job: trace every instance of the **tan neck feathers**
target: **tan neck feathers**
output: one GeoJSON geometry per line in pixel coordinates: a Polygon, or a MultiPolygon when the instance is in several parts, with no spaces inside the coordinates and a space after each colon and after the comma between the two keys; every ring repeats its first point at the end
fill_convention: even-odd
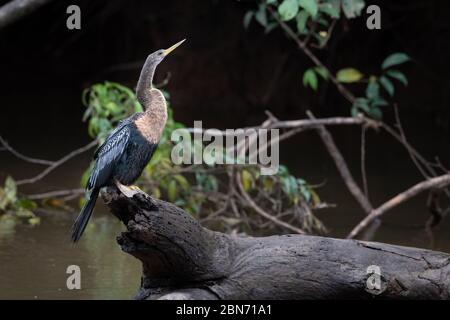
{"type": "Polygon", "coordinates": [[[136,121],[136,125],[138,129],[145,139],[154,144],[158,143],[164,129],[167,119],[167,106],[166,101],[161,91],[157,89],[152,88],[150,91],[150,103],[148,107],[142,115],[136,121]]]}

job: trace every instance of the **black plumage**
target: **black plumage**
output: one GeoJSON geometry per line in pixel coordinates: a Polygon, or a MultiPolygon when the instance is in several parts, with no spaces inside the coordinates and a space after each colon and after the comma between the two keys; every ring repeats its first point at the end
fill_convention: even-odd
{"type": "Polygon", "coordinates": [[[129,185],[136,181],[151,158],[156,148],[167,118],[167,108],[165,100],[162,94],[159,90],[152,88],[152,79],[157,65],[163,60],[165,56],[181,44],[182,41],[165,50],[159,50],[149,55],[143,67],[137,86],[137,97],[145,111],[135,114],[120,122],[116,128],[108,135],[104,142],[96,151],[94,155],[95,164],[86,186],[87,201],[73,225],[72,236],[72,241],[77,242],[85,229],[92,213],[101,188],[107,186],[116,185],[120,188],[129,185]]]}

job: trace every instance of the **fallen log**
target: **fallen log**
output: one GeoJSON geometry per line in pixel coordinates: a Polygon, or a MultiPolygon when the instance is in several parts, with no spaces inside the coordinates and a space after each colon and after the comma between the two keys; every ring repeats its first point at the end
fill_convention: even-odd
{"type": "Polygon", "coordinates": [[[127,231],[121,234],[117,240],[123,251],[142,261],[143,271],[137,299],[370,299],[374,297],[384,299],[448,299],[450,295],[450,254],[433,251],[371,242],[300,235],[287,235],[264,237],[239,237],[212,231],[203,227],[187,213],[170,203],[155,199],[143,193],[138,193],[129,199],[113,189],[108,189],[102,196],[110,211],[126,225],[127,231]]]}

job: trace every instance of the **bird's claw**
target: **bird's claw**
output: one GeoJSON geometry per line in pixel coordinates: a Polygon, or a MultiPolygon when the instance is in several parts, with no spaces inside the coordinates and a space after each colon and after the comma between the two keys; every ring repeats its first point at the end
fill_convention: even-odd
{"type": "Polygon", "coordinates": [[[118,181],[116,179],[115,183],[120,192],[126,196],[126,197],[131,198],[135,195],[139,193],[143,193],[143,191],[138,187],[134,185],[130,186],[127,186],[122,184],[118,181]]]}

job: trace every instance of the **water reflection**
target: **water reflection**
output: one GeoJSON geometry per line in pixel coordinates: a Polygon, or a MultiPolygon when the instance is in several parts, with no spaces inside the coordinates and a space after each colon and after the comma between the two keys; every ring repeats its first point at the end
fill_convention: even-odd
{"type": "Polygon", "coordinates": [[[140,279],[140,264],[137,260],[121,251],[114,240],[122,227],[114,218],[96,213],[79,244],[75,246],[71,244],[69,240],[70,230],[73,219],[73,215],[61,213],[65,218],[43,217],[40,225],[34,227],[19,224],[12,228],[12,223],[2,224],[0,242],[0,299],[131,299],[137,291],[140,279]],[[66,267],[71,264],[80,265],[82,290],[67,290],[66,285],[66,267]]]}

